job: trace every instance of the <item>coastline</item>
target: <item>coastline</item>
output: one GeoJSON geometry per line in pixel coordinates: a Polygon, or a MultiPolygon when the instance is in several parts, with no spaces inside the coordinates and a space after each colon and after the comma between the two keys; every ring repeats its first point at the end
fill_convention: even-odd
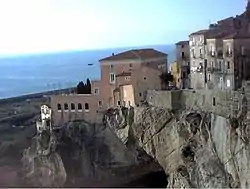
{"type": "Polygon", "coordinates": [[[65,94],[69,94],[72,89],[75,89],[73,88],[66,88],[62,89],[55,90],[40,92],[36,93],[32,93],[18,96],[6,98],[1,98],[0,100],[0,104],[10,103],[14,103],[23,101],[27,100],[36,99],[47,98],[45,97],[51,95],[55,94],[59,94],[63,93],[65,94]]]}

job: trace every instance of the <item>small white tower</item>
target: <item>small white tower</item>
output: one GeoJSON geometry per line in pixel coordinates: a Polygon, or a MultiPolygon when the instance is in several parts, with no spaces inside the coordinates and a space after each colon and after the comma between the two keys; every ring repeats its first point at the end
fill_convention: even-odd
{"type": "Polygon", "coordinates": [[[53,129],[51,127],[51,116],[52,112],[50,108],[46,105],[42,105],[41,108],[41,121],[37,121],[36,124],[37,128],[37,132],[40,133],[44,130],[49,130],[53,129]]]}

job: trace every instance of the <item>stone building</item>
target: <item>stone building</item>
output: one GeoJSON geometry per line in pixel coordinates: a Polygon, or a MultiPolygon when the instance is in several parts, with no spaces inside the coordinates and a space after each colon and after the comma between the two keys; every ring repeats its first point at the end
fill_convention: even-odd
{"type": "Polygon", "coordinates": [[[190,80],[189,76],[190,70],[190,54],[189,41],[180,41],[174,45],[176,45],[176,59],[180,75],[179,76],[179,80],[180,86],[178,87],[183,88],[189,88],[190,86],[189,87],[190,80]]]}
{"type": "Polygon", "coordinates": [[[190,53],[191,75],[191,88],[198,89],[207,88],[212,89],[216,88],[223,89],[231,89],[236,90],[242,87],[242,84],[247,77],[249,71],[246,69],[249,55],[248,49],[250,45],[249,41],[250,33],[250,20],[249,18],[250,4],[249,1],[246,10],[243,14],[235,17],[230,17],[219,21],[215,24],[211,24],[208,29],[202,30],[192,33],[189,37],[190,53]]]}
{"type": "Polygon", "coordinates": [[[110,56],[100,60],[99,61],[101,69],[101,76],[100,80],[91,82],[91,86],[92,94],[85,94],[55,95],[51,96],[51,105],[54,125],[60,125],[71,120],[82,119],[92,122],[100,122],[104,111],[109,108],[122,105],[127,106],[134,106],[139,105],[144,98],[145,91],[152,89],[161,89],[161,84],[160,75],[167,67],[167,54],[158,51],[154,49],[138,49],[127,51],[110,56]]]}

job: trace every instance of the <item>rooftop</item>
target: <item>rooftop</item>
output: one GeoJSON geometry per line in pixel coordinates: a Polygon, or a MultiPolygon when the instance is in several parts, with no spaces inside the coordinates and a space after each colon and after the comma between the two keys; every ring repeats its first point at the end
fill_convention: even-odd
{"type": "Polygon", "coordinates": [[[176,45],[189,45],[189,41],[180,41],[175,44],[176,45]]]}
{"type": "Polygon", "coordinates": [[[224,37],[224,39],[250,39],[250,33],[245,31],[241,31],[243,30],[239,31],[236,31],[224,37]]]}
{"type": "Polygon", "coordinates": [[[104,58],[98,61],[109,61],[124,60],[139,59],[143,59],[158,58],[162,57],[162,58],[167,56],[168,55],[164,53],[151,48],[147,48],[149,49],[136,49],[127,51],[120,53],[104,58]]]}

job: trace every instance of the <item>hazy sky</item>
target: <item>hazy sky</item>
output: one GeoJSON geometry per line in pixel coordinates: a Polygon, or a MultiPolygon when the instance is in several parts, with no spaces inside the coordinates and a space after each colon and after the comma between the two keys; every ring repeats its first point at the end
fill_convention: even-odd
{"type": "Polygon", "coordinates": [[[115,47],[130,46],[136,46],[154,44],[170,44],[180,40],[185,40],[190,32],[207,27],[209,23],[230,16],[239,14],[245,10],[246,0],[144,0],[0,0],[0,55],[39,52],[46,52],[79,49],[89,49],[115,47]]]}

